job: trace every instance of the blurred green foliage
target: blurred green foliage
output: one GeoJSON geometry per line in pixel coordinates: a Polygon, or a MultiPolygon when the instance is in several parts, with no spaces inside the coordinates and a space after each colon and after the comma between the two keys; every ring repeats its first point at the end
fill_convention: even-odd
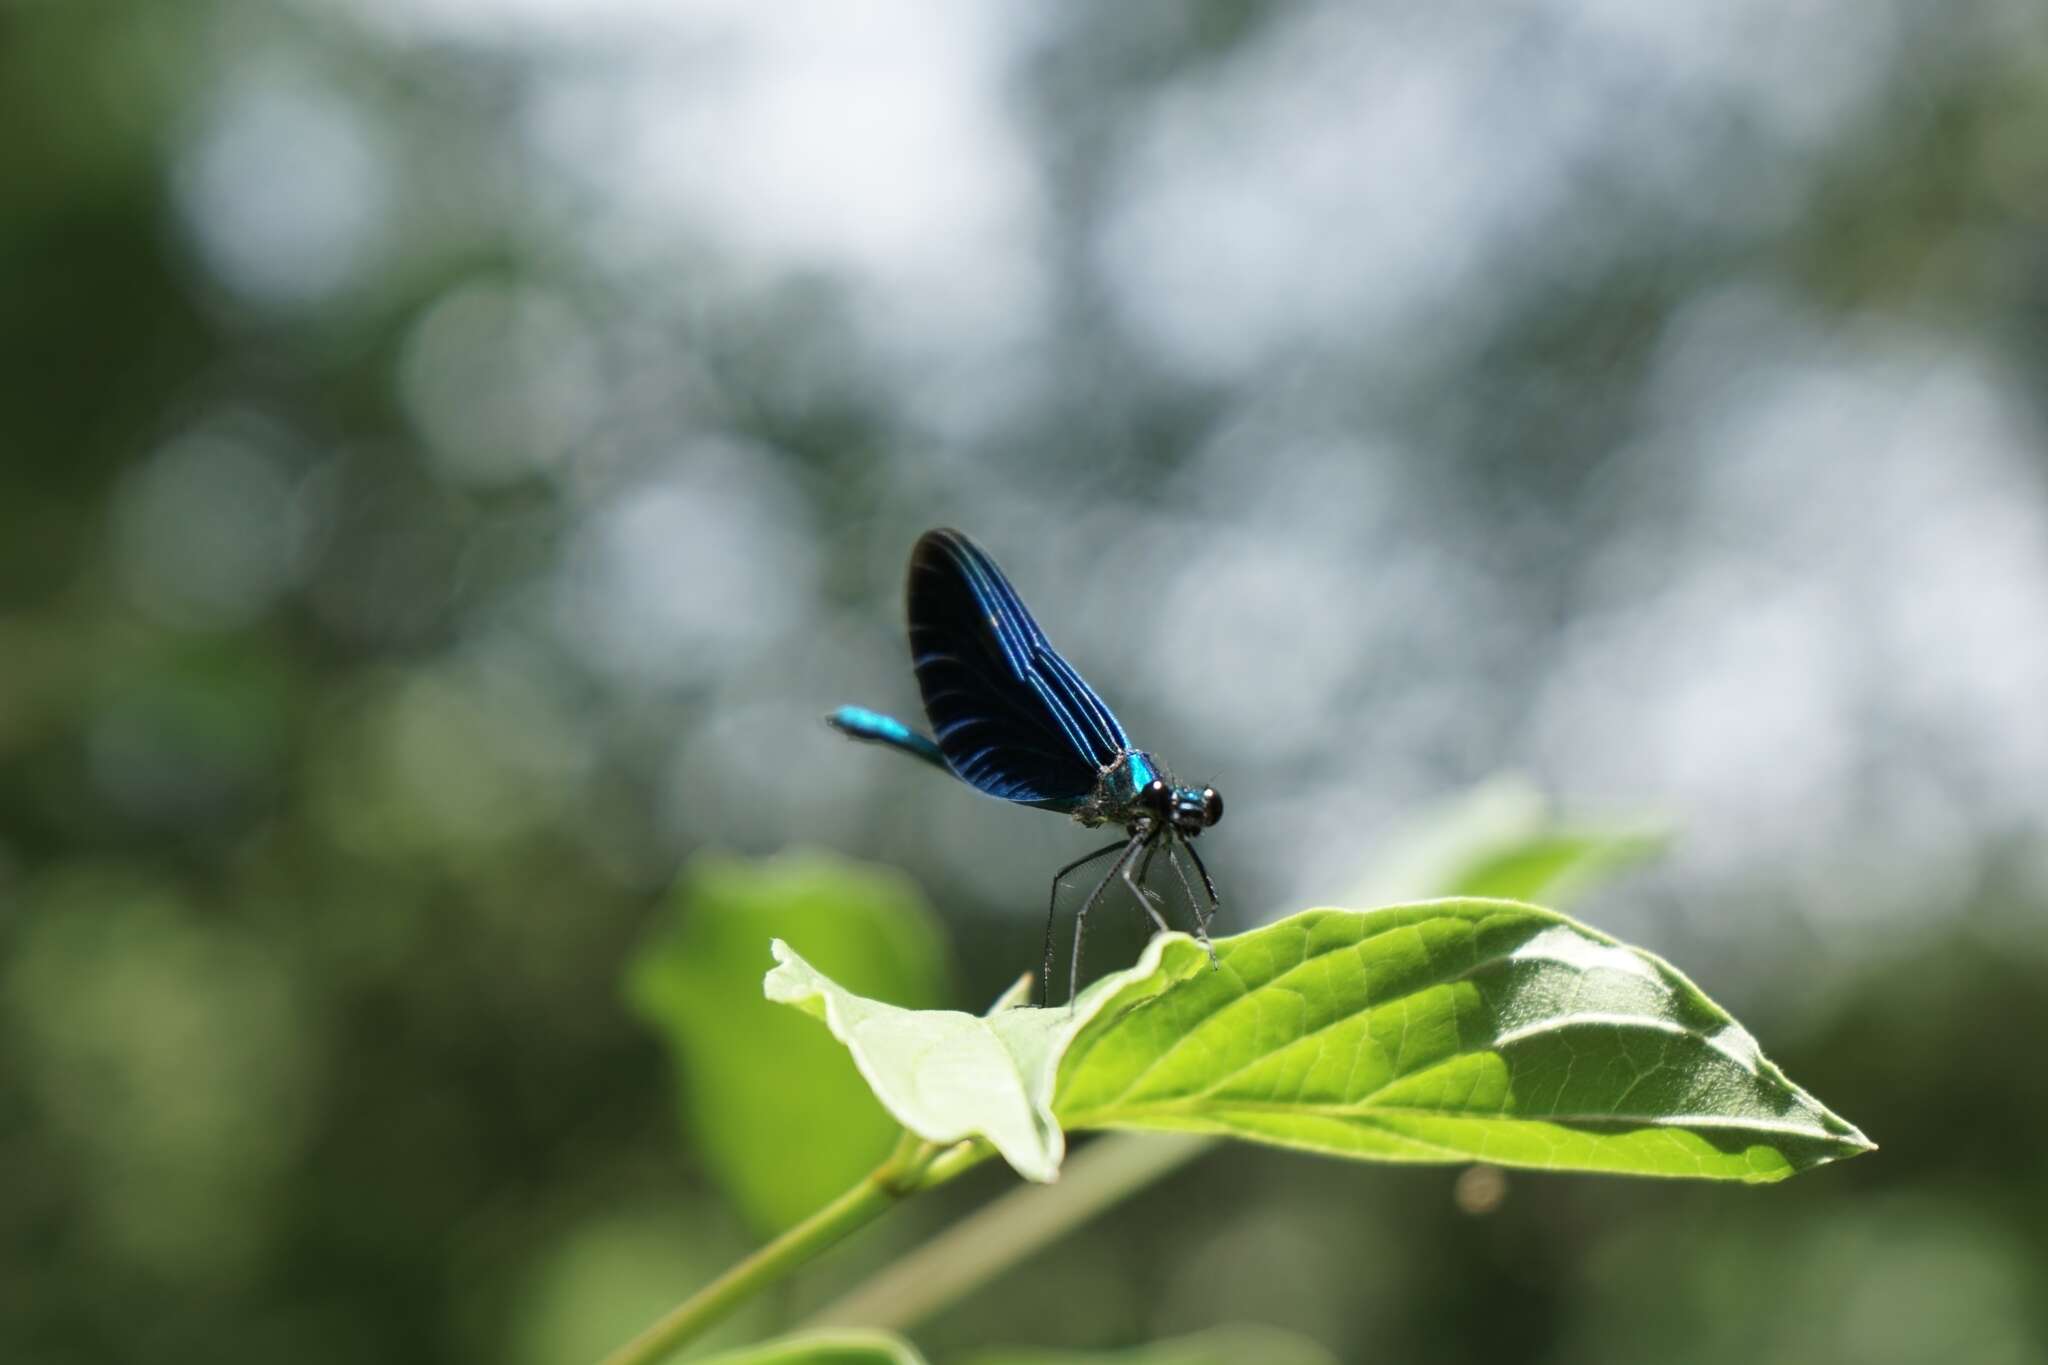
{"type": "Polygon", "coordinates": [[[1310,1340],[1275,1328],[1223,1328],[1122,1351],[1104,1352],[1012,1349],[975,1353],[965,1358],[967,1365],[1241,1365],[1247,1361],[1266,1365],[1334,1365],[1334,1357],[1310,1340]]]}
{"type": "Polygon", "coordinates": [[[723,1354],[706,1361],[706,1365],[925,1365],[924,1359],[909,1342],[876,1334],[849,1332],[787,1339],[723,1354]]]}
{"type": "MultiPolygon", "coordinates": [[[[1001,1349],[960,1356],[963,1365],[1253,1365],[1334,1365],[1334,1358],[1311,1341],[1277,1329],[1237,1327],[1220,1329],[1126,1350],[1108,1351],[1076,1351],[1041,1349],[1001,1349]]],[[[839,1334],[797,1337],[707,1358],[704,1365],[925,1365],[925,1358],[908,1341],[852,1332],[839,1334]]]]}
{"type": "MultiPolygon", "coordinates": [[[[680,1236],[673,1208],[620,1212],[583,1223],[553,1245],[523,1279],[508,1320],[492,1325],[506,1343],[503,1358],[515,1365],[549,1365],[556,1361],[598,1361],[672,1305],[682,1289],[709,1280],[746,1249],[742,1236],[723,1237],[700,1216],[685,1223],[692,1235],[680,1236]]],[[[757,1307],[739,1313],[724,1335],[739,1341],[772,1330],[774,1314],[757,1307]]]]}
{"type": "Polygon", "coordinates": [[[938,930],[929,908],[900,874],[817,854],[785,854],[764,864],[702,854],[692,861],[630,966],[626,982],[633,1006],[659,1033],[675,1058],[684,1138],[753,1224],[768,1233],[794,1223],[849,1187],[883,1159],[899,1130],[875,1099],[847,1053],[806,1019],[763,998],[759,980],[771,964],[766,946],[775,937],[797,942],[862,992],[912,1008],[938,1007],[949,995],[938,930]]]}
{"type": "Polygon", "coordinates": [[[1530,900],[1549,904],[1553,893],[1558,900],[1569,899],[1582,884],[1591,884],[1626,867],[1653,859],[1668,842],[1660,835],[1568,830],[1545,834],[1516,846],[1496,850],[1478,857],[1454,877],[1456,894],[1474,897],[1530,900]]]}

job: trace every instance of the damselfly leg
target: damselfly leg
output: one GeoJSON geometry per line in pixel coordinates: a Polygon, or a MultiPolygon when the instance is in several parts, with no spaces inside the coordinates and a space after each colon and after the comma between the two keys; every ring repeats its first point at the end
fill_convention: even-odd
{"type": "Polygon", "coordinates": [[[1162,932],[1170,932],[1170,926],[1161,914],[1154,902],[1160,897],[1144,885],[1152,861],[1160,846],[1160,839],[1155,834],[1147,843],[1142,857],[1137,860],[1135,871],[1127,864],[1122,877],[1133,893],[1136,908],[1162,932]]]}
{"type": "Polygon", "coordinates": [[[1219,900],[1213,881],[1192,841],[1183,839],[1182,843],[1194,863],[1203,883],[1209,902],[1208,914],[1200,916],[1204,930],[1219,907],[1219,900]]]}
{"type": "Polygon", "coordinates": [[[1113,861],[1109,871],[1090,893],[1076,914],[1073,946],[1070,970],[1069,1009],[1073,1008],[1078,989],[1078,978],[1082,955],[1086,916],[1099,900],[1109,884],[1127,871],[1129,863],[1146,843],[1148,835],[1141,833],[1131,837],[1123,846],[1123,850],[1113,861]]]}
{"type": "Polygon", "coordinates": [[[1196,937],[1208,952],[1213,968],[1219,965],[1216,953],[1208,933],[1208,925],[1217,907],[1213,886],[1191,841],[1184,839],[1177,840],[1194,861],[1209,894],[1210,912],[1205,915],[1185,870],[1180,863],[1171,842],[1168,847],[1168,857],[1184,887],[1196,925],[1196,937]]]}
{"type": "Polygon", "coordinates": [[[1093,861],[1127,846],[1127,840],[1119,839],[1079,858],[1061,868],[1053,877],[1049,901],[1048,920],[1044,940],[1042,968],[1042,999],[1046,1005],[1050,1004],[1050,975],[1054,957],[1054,943],[1057,914],[1057,902],[1063,879],[1072,872],[1093,861]]]}

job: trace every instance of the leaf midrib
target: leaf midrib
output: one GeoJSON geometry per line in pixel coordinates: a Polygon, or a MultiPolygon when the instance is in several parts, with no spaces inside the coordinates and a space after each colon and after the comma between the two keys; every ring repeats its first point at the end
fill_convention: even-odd
{"type": "MultiPolygon", "coordinates": [[[[1418,931],[1438,918],[1477,926],[1484,917],[1447,913],[1437,917],[1388,926],[1347,943],[1337,943],[1311,953],[1258,985],[1249,985],[1240,971],[1227,961],[1220,965],[1241,984],[1241,991],[1192,1021],[1174,1043],[1156,1055],[1119,1089],[1115,1102],[1122,1102],[1202,1032],[1238,1006],[1255,1001],[1262,991],[1296,989],[1286,984],[1290,978],[1334,954],[1361,950],[1384,937],[1405,931],[1418,931]]],[[[1398,995],[1339,1014],[1313,1030],[1289,1040],[1288,1047],[1323,1034],[1357,1018],[1407,1001],[1426,991],[1458,981],[1490,965],[1512,959],[1512,950],[1487,953],[1448,972],[1418,981],[1398,995]]],[[[1506,910],[1524,915],[1532,922],[1556,923],[1556,918],[1539,908],[1514,902],[1472,902],[1486,905],[1490,912],[1506,910]]],[[[1269,1049],[1210,1084],[1218,1087],[1275,1054],[1269,1049]]],[[[1101,1042],[1099,1034],[1082,1054],[1071,1058],[1078,1070],[1101,1042]]]]}
{"type": "Polygon", "coordinates": [[[1816,1140],[1861,1151],[1862,1147],[1837,1134],[1780,1120],[1691,1115],[1565,1113],[1466,1112],[1407,1105],[1232,1100],[1199,1105],[1192,1101],[1157,1102],[1111,1110],[1097,1110],[1065,1118],[1064,1126],[1070,1129],[1114,1127],[1149,1118],[1193,1119],[1221,1124],[1229,1113],[1274,1113],[1369,1123],[1383,1117],[1413,1117],[1510,1124],[1607,1125],[1634,1125],[1642,1128],[1743,1130],[1816,1140]]]}
{"type": "MultiPolygon", "coordinates": [[[[1654,1014],[1628,1015],[1612,1012],[1574,1011],[1508,1030],[1496,1030],[1483,1048],[1459,1050],[1427,1065],[1397,1074],[1353,1104],[1365,1105],[1389,1088],[1466,1057],[1495,1052],[1509,1043],[1567,1028],[1594,1025],[1640,1028],[1713,1046],[1716,1032],[1654,1014]]],[[[1319,1026],[1288,1040],[1281,1048],[1263,1051],[1209,1082],[1189,1099],[1211,1096],[1238,1077],[1284,1050],[1324,1035],[1351,1022],[1405,1004],[1428,991],[1459,982],[1491,968],[1514,961],[1517,948],[1491,951],[1452,971],[1420,980],[1398,995],[1336,1015],[1319,1026]]],[[[1258,987],[1248,989],[1200,1017],[1174,1044],[1154,1058],[1121,1088],[1111,1104],[1094,1106],[1096,1111],[1122,1104],[1166,1061],[1232,1007],[1256,998],[1257,993],[1272,990],[1300,991],[1284,983],[1298,972],[1336,952],[1361,948],[1386,935],[1432,922],[1425,920],[1406,925],[1393,926],[1347,945],[1337,945],[1306,957],[1258,987]]],[[[1658,980],[1668,1001],[1674,994],[1673,983],[1660,976],[1658,980]]],[[[1631,1083],[1640,1085],[1647,1073],[1631,1083]]]]}

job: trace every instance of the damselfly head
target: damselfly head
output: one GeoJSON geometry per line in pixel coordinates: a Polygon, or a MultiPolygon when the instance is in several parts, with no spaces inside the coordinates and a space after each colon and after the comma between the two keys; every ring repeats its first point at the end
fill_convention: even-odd
{"type": "Polygon", "coordinates": [[[1222,797],[1211,787],[1196,788],[1188,787],[1170,788],[1162,781],[1154,780],[1140,794],[1140,806],[1161,822],[1170,824],[1181,835],[1191,837],[1221,820],[1223,809],[1222,797]]]}

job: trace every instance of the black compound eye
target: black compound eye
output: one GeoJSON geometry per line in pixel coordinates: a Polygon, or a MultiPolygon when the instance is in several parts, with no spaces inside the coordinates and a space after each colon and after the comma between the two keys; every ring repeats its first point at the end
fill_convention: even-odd
{"type": "Polygon", "coordinates": [[[1140,793],[1139,801],[1142,807],[1153,814],[1163,817],[1167,814],[1171,804],[1171,790],[1163,780],[1153,779],[1140,793]]]}
{"type": "Polygon", "coordinates": [[[1202,811],[1204,824],[1210,826],[1219,823],[1223,815],[1224,805],[1220,794],[1212,787],[1204,787],[1202,794],[1202,811]]]}

